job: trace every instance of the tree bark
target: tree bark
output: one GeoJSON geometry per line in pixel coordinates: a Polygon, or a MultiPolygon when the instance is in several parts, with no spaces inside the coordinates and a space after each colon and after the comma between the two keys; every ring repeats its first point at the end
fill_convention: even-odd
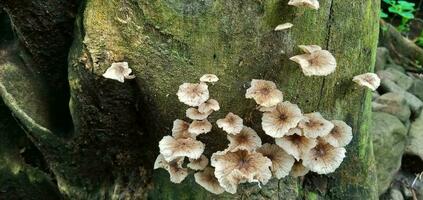
{"type": "MultiPolygon", "coordinates": [[[[371,139],[368,130],[370,119],[370,93],[354,85],[351,79],[355,75],[373,70],[378,32],[379,0],[342,1],[338,0],[320,1],[321,7],[318,11],[306,10],[288,6],[285,0],[206,0],[202,1],[172,0],[117,1],[85,0],[76,19],[75,37],[69,56],[68,76],[71,96],[69,103],[74,129],[70,138],[34,120],[43,117],[22,108],[23,104],[15,104],[24,94],[9,89],[5,83],[6,78],[0,79],[6,89],[0,90],[5,103],[28,128],[31,136],[45,158],[62,194],[68,199],[199,199],[203,198],[220,199],[342,199],[377,199],[377,188],[371,139]],[[175,94],[179,85],[185,82],[198,82],[198,78],[204,73],[215,73],[221,80],[210,88],[211,96],[220,102],[221,109],[209,118],[213,122],[231,112],[241,115],[246,125],[253,127],[266,143],[273,141],[260,130],[261,114],[255,110],[255,102],[245,99],[245,92],[251,79],[265,79],[274,81],[284,93],[285,99],[299,105],[305,113],[319,110],[326,118],[344,120],[353,127],[354,140],[347,148],[347,158],[335,173],[325,176],[311,174],[302,179],[287,178],[272,181],[262,188],[252,185],[243,185],[236,195],[225,194],[217,196],[209,193],[194,183],[192,175],[180,185],[170,183],[167,173],[162,170],[152,170],[154,160],[158,154],[158,141],[170,132],[173,120],[184,118],[186,107],[179,102],[175,94]],[[337,59],[338,67],[335,73],[326,77],[305,77],[295,63],[289,61],[289,57],[301,53],[297,46],[303,44],[317,44],[332,52],[337,59]],[[136,76],[136,80],[127,80],[124,84],[101,77],[112,62],[128,61],[136,76]],[[279,32],[272,31],[275,26],[289,21],[295,25],[292,29],[279,32]]],[[[206,144],[206,156],[227,146],[226,135],[216,128],[212,132],[198,138],[206,144]]],[[[7,68],[3,64],[0,68],[10,69],[2,74],[10,73],[11,69],[27,69],[16,64],[7,68]]],[[[29,85],[36,85],[37,79],[21,77],[29,85]]]]}

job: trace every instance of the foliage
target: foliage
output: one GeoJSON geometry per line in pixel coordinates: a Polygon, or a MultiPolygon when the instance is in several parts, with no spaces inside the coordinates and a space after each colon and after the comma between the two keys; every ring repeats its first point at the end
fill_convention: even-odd
{"type": "Polygon", "coordinates": [[[386,18],[400,16],[401,18],[401,22],[399,26],[396,28],[401,32],[409,31],[408,30],[408,24],[410,20],[414,19],[414,12],[416,11],[415,7],[415,3],[412,3],[405,0],[384,0],[382,1],[388,5],[388,13],[387,13],[382,10],[381,9],[380,16],[382,18],[386,18]],[[393,13],[393,16],[388,15],[393,13]]]}

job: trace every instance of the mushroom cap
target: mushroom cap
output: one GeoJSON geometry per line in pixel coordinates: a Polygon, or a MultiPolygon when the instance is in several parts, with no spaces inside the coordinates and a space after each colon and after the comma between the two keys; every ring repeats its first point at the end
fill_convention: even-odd
{"type": "Polygon", "coordinates": [[[297,128],[293,128],[288,131],[288,133],[284,134],[287,136],[297,134],[295,135],[303,136],[303,132],[300,128],[296,127],[297,128]]]}
{"type": "Polygon", "coordinates": [[[318,10],[320,6],[318,0],[290,0],[288,3],[288,5],[291,5],[297,7],[312,8],[310,9],[318,10]]]}
{"type": "Polygon", "coordinates": [[[334,172],[341,164],[345,156],[346,150],[342,147],[335,147],[327,143],[322,140],[319,140],[318,144],[313,148],[309,151],[304,154],[303,159],[303,165],[308,168],[312,171],[321,174],[326,174],[334,172]]]}
{"type": "Polygon", "coordinates": [[[380,79],[377,74],[373,73],[366,73],[360,75],[354,76],[353,81],[361,86],[367,87],[371,89],[373,91],[375,91],[380,85],[381,80],[380,79]]]}
{"type": "Polygon", "coordinates": [[[290,175],[293,177],[298,177],[305,176],[310,170],[303,165],[301,161],[296,161],[298,162],[295,162],[292,168],[290,175]]]}
{"type": "Polygon", "coordinates": [[[284,136],[290,129],[296,127],[297,125],[303,118],[302,113],[298,106],[287,101],[285,102],[278,103],[273,111],[263,113],[262,122],[262,127],[265,133],[270,136],[276,138],[284,136]]]}
{"type": "Polygon", "coordinates": [[[304,119],[299,122],[298,127],[302,129],[303,130],[303,134],[307,137],[313,138],[322,137],[328,135],[333,128],[334,124],[327,120],[323,118],[321,114],[319,112],[316,112],[312,113],[304,114],[304,119]]]}
{"type": "Polygon", "coordinates": [[[259,106],[258,109],[260,112],[270,112],[274,110],[276,106],[269,107],[259,106]]]}
{"type": "Polygon", "coordinates": [[[160,152],[164,157],[166,161],[170,161],[175,159],[179,157],[186,157],[194,159],[198,159],[202,154],[204,150],[205,146],[203,143],[192,138],[178,138],[176,139],[170,136],[166,136],[162,138],[162,139],[159,143],[160,152]]]}
{"type": "Polygon", "coordinates": [[[186,116],[191,119],[194,120],[203,120],[207,118],[213,111],[211,110],[205,113],[200,112],[197,108],[188,108],[186,111],[186,116]]]}
{"type": "Polygon", "coordinates": [[[215,175],[219,182],[222,187],[228,192],[233,194],[236,193],[237,188],[238,184],[246,182],[260,182],[265,185],[270,179],[272,175],[270,168],[271,164],[272,166],[271,160],[265,157],[261,154],[256,152],[251,152],[240,150],[241,151],[233,152],[226,151],[222,152],[218,152],[212,156],[211,165],[215,167],[215,175]]]}
{"type": "Polygon", "coordinates": [[[276,138],[275,140],[276,144],[282,148],[286,152],[291,155],[297,160],[301,159],[304,153],[308,151],[317,145],[317,143],[316,139],[312,138],[308,138],[304,136],[296,135],[298,134],[294,134],[292,135],[287,135],[281,138],[276,138]]]}
{"type": "Polygon", "coordinates": [[[189,159],[190,162],[187,164],[187,168],[188,167],[194,170],[203,170],[208,165],[209,161],[207,157],[203,155],[201,155],[201,157],[197,159],[189,159]]]}
{"type": "Polygon", "coordinates": [[[299,45],[298,47],[306,53],[309,54],[318,50],[322,50],[322,48],[320,46],[316,45],[299,45]]]}
{"type": "Polygon", "coordinates": [[[243,119],[241,118],[237,115],[230,112],[230,113],[227,114],[225,118],[217,120],[216,123],[217,124],[219,128],[221,128],[226,132],[230,134],[236,134],[240,133],[243,128],[243,119]]]}
{"type": "Polygon", "coordinates": [[[208,100],[200,105],[199,104],[198,111],[202,113],[207,113],[211,111],[218,111],[220,109],[220,105],[219,105],[218,101],[217,101],[214,99],[210,99],[208,100]]]}
{"type": "Polygon", "coordinates": [[[251,87],[247,89],[245,97],[254,99],[256,102],[258,104],[265,107],[271,107],[283,101],[283,95],[281,91],[277,89],[276,85],[274,82],[270,81],[253,79],[251,83],[251,87]]]}
{"type": "Polygon", "coordinates": [[[264,145],[257,149],[257,152],[261,153],[264,156],[268,158],[272,161],[271,171],[272,171],[274,178],[275,176],[278,180],[290,174],[291,169],[294,164],[295,160],[292,156],[288,154],[281,148],[278,145],[265,143],[264,145]]]}
{"type": "Polygon", "coordinates": [[[212,128],[212,124],[206,119],[202,120],[194,120],[190,125],[188,131],[193,134],[197,135],[210,132],[212,128]]]}
{"type": "Polygon", "coordinates": [[[204,74],[200,79],[201,82],[206,82],[213,83],[218,81],[219,79],[216,75],[212,74],[204,74]]]}
{"type": "Polygon", "coordinates": [[[167,162],[162,154],[159,154],[154,164],[154,169],[162,168],[166,170],[167,170],[170,175],[170,178],[171,182],[176,183],[181,183],[188,175],[188,171],[187,169],[182,167],[183,162],[185,158],[181,157],[177,158],[169,162],[167,162]]]}
{"type": "Polygon", "coordinates": [[[197,135],[189,133],[188,129],[190,124],[189,123],[179,119],[177,119],[173,122],[172,135],[175,138],[191,138],[195,139],[197,135]]]}
{"type": "Polygon", "coordinates": [[[277,31],[279,31],[291,28],[293,25],[292,23],[283,23],[285,24],[281,24],[277,26],[274,30],[277,31]]]}
{"type": "Polygon", "coordinates": [[[186,105],[193,106],[198,106],[208,100],[209,96],[209,92],[207,84],[203,83],[198,83],[200,84],[194,83],[182,83],[184,84],[180,85],[177,94],[179,101],[186,104],[186,105]]]}
{"type": "Polygon", "coordinates": [[[314,50],[313,52],[306,54],[299,55],[291,57],[290,60],[291,60],[299,64],[305,76],[326,76],[334,72],[337,66],[336,60],[335,58],[329,51],[325,50],[314,50]]]}
{"type": "Polygon", "coordinates": [[[334,127],[329,134],[321,138],[325,141],[335,147],[343,147],[347,145],[351,142],[353,136],[352,133],[352,128],[345,123],[345,122],[338,120],[334,120],[330,121],[334,124],[334,127]]]}
{"type": "Polygon", "coordinates": [[[234,152],[240,150],[252,151],[256,149],[262,145],[262,142],[260,138],[254,130],[248,127],[244,126],[240,133],[239,133],[235,135],[231,135],[231,134],[227,135],[227,138],[230,142],[227,149],[232,152],[234,152]]]}
{"type": "Polygon", "coordinates": [[[194,174],[194,176],[196,183],[200,185],[205,189],[210,192],[214,194],[220,194],[224,192],[225,190],[220,186],[219,182],[215,176],[214,175],[214,169],[210,167],[206,167],[203,171],[198,172],[194,174]]]}
{"type": "Polygon", "coordinates": [[[128,63],[126,62],[115,62],[117,63],[112,63],[112,64],[106,71],[103,75],[103,77],[110,79],[116,80],[122,83],[124,83],[124,79],[132,79],[136,77],[133,75],[129,75],[132,73],[132,69],[130,69],[128,63]]]}

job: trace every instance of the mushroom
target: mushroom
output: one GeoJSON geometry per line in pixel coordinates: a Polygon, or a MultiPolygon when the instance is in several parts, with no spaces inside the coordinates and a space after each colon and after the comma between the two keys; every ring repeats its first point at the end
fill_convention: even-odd
{"type": "Polygon", "coordinates": [[[197,135],[210,132],[212,128],[212,124],[206,119],[202,120],[194,120],[190,125],[188,131],[193,134],[197,135]]]}
{"type": "Polygon", "coordinates": [[[334,124],[334,127],[329,134],[323,137],[322,139],[326,142],[330,144],[335,147],[343,147],[347,145],[351,142],[353,136],[352,135],[352,128],[345,123],[345,122],[338,120],[334,120],[330,121],[334,124]]]}
{"type": "Polygon", "coordinates": [[[375,91],[380,85],[381,80],[380,79],[377,74],[371,73],[366,73],[360,75],[354,76],[353,81],[361,86],[367,87],[371,89],[373,91],[375,91]]]}
{"type": "Polygon", "coordinates": [[[279,146],[289,154],[293,156],[296,160],[300,160],[304,153],[315,147],[317,143],[315,138],[310,138],[297,134],[293,134],[291,135],[287,135],[283,137],[275,139],[276,144],[279,146]]]}
{"type": "Polygon", "coordinates": [[[318,112],[313,112],[315,113],[304,114],[304,119],[299,122],[298,127],[302,129],[305,136],[308,137],[313,138],[322,137],[328,135],[335,125],[331,123],[331,122],[323,118],[321,114],[318,112]]]}
{"type": "Polygon", "coordinates": [[[323,141],[324,140],[319,140],[318,144],[313,148],[309,151],[304,154],[303,159],[303,165],[308,168],[312,171],[321,174],[326,174],[334,172],[338,168],[342,162],[345,156],[346,150],[342,147],[335,147],[323,141]]]}
{"type": "Polygon", "coordinates": [[[110,79],[116,80],[122,83],[124,83],[124,79],[133,79],[136,77],[133,75],[129,75],[132,73],[132,69],[130,69],[128,63],[126,62],[115,62],[117,63],[112,63],[112,64],[106,71],[103,75],[103,77],[110,79]]]}
{"type": "Polygon", "coordinates": [[[268,107],[260,106],[259,105],[257,109],[261,112],[270,112],[274,110],[276,106],[268,107]]]}
{"type": "Polygon", "coordinates": [[[281,91],[277,89],[276,85],[274,82],[270,81],[253,79],[251,83],[251,87],[247,89],[245,97],[254,99],[256,102],[258,104],[265,107],[271,107],[283,101],[283,95],[281,91]]]}
{"type": "Polygon", "coordinates": [[[209,92],[207,84],[203,83],[196,84],[192,83],[182,83],[184,84],[180,85],[177,94],[179,101],[186,104],[186,105],[193,106],[198,106],[208,100],[209,96],[209,92]]]}
{"type": "Polygon", "coordinates": [[[277,26],[274,30],[277,31],[279,31],[291,28],[293,25],[292,23],[283,23],[285,24],[281,24],[277,26]]]}
{"type": "Polygon", "coordinates": [[[315,45],[305,46],[303,45],[299,47],[308,53],[291,57],[290,60],[299,64],[302,69],[303,73],[307,76],[327,76],[335,71],[337,65],[335,57],[327,50],[321,50],[319,46],[315,45]]]}
{"type": "Polygon", "coordinates": [[[198,111],[202,113],[207,113],[211,111],[218,111],[220,108],[218,101],[217,101],[214,99],[210,99],[208,100],[200,105],[199,104],[198,111]]]}
{"type": "Polygon", "coordinates": [[[178,138],[176,139],[170,136],[164,136],[160,142],[159,143],[160,153],[165,157],[166,161],[170,161],[175,159],[179,157],[186,157],[194,159],[198,159],[202,154],[204,150],[205,146],[203,143],[192,138],[178,138]]]}
{"type": "Polygon", "coordinates": [[[207,118],[213,111],[211,110],[205,113],[200,112],[198,109],[194,108],[188,108],[186,111],[186,116],[191,119],[194,120],[203,120],[207,118]]]}
{"type": "Polygon", "coordinates": [[[218,81],[219,79],[216,75],[212,74],[204,74],[200,79],[201,82],[206,82],[213,83],[218,81]]]}
{"type": "Polygon", "coordinates": [[[296,127],[302,118],[303,117],[301,111],[297,105],[293,104],[288,101],[282,102],[277,104],[275,108],[270,112],[264,112],[262,119],[262,128],[266,134],[275,138],[282,137],[287,133],[289,129],[296,127]]]}
{"type": "Polygon", "coordinates": [[[290,174],[293,177],[298,177],[305,176],[310,170],[303,165],[301,161],[296,161],[293,166],[290,174]]]}
{"type": "Polygon", "coordinates": [[[179,157],[169,162],[165,160],[163,155],[159,154],[155,161],[154,165],[154,169],[162,168],[166,170],[167,170],[170,175],[170,178],[171,182],[176,183],[180,183],[186,178],[188,174],[188,170],[187,169],[182,167],[182,166],[184,159],[183,157],[179,157]]]}
{"type": "Polygon", "coordinates": [[[190,162],[187,164],[187,168],[188,167],[194,170],[203,170],[208,165],[209,161],[207,157],[203,155],[201,155],[200,158],[196,159],[189,159],[190,162]]]}
{"type": "Polygon", "coordinates": [[[312,8],[310,9],[318,10],[320,6],[318,0],[290,0],[288,3],[288,5],[291,5],[297,7],[312,8]]]}
{"type": "Polygon", "coordinates": [[[196,135],[189,133],[188,129],[189,127],[189,123],[179,119],[178,119],[173,122],[172,135],[175,138],[195,138],[196,135]]]}
{"type": "Polygon", "coordinates": [[[210,167],[206,167],[203,171],[198,172],[194,174],[194,176],[196,183],[200,185],[205,189],[210,192],[214,194],[220,194],[224,192],[225,191],[220,185],[217,179],[214,175],[214,169],[210,167]]]}
{"type": "Polygon", "coordinates": [[[222,187],[228,192],[233,194],[236,193],[237,188],[238,184],[246,182],[258,182],[264,184],[268,182],[272,175],[272,174],[269,168],[272,165],[271,160],[265,157],[261,154],[256,152],[250,152],[242,150],[235,152],[229,152],[227,151],[214,153],[211,160],[211,165],[215,167],[215,175],[219,182],[222,187]]]}
{"type": "Polygon", "coordinates": [[[291,169],[294,164],[295,160],[292,156],[288,154],[281,148],[278,145],[265,143],[267,144],[265,144],[256,150],[264,156],[268,158],[272,161],[272,165],[270,168],[274,177],[278,179],[280,179],[288,175],[291,170],[291,169]]]}
{"type": "Polygon", "coordinates": [[[236,134],[240,133],[243,128],[243,119],[241,118],[237,115],[231,112],[227,114],[225,118],[217,120],[216,123],[217,124],[219,128],[221,128],[226,132],[230,134],[236,134]]]}
{"type": "Polygon", "coordinates": [[[227,135],[227,138],[230,142],[228,146],[227,150],[234,152],[240,150],[252,151],[256,149],[261,146],[262,142],[260,138],[254,130],[248,127],[244,126],[240,133],[236,135],[230,135],[232,134],[227,135]]]}

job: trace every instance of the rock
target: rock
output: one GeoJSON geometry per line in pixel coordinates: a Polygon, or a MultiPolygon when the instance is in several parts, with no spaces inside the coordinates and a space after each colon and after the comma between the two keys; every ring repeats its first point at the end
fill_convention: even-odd
{"type": "Polygon", "coordinates": [[[393,188],[392,190],[391,188],[389,195],[391,200],[404,200],[404,198],[400,190],[393,188]]]}
{"type": "Polygon", "coordinates": [[[406,71],[403,66],[398,65],[393,63],[389,64],[388,63],[385,67],[385,69],[392,68],[397,70],[398,71],[403,72],[401,73],[406,73],[406,71]]]}
{"type": "Polygon", "coordinates": [[[419,114],[421,115],[413,122],[412,122],[408,138],[408,144],[406,148],[406,152],[409,154],[419,156],[423,161],[423,114],[419,114]]]}
{"type": "Polygon", "coordinates": [[[394,82],[400,87],[405,90],[408,90],[413,84],[413,79],[405,74],[401,71],[400,71],[395,68],[390,67],[385,70],[382,70],[377,72],[378,76],[382,79],[388,79],[394,82]]]}
{"type": "Polygon", "coordinates": [[[400,120],[393,115],[381,112],[374,112],[372,118],[372,126],[370,130],[373,136],[374,151],[377,169],[378,185],[378,190],[379,194],[383,194],[389,187],[390,184],[393,179],[396,172],[400,169],[402,156],[405,150],[407,129],[401,122],[400,120]]]}
{"type": "Polygon", "coordinates": [[[375,67],[375,71],[384,70],[386,65],[391,59],[389,55],[389,50],[384,47],[378,47],[377,50],[376,62],[375,67]]]}
{"type": "Polygon", "coordinates": [[[377,91],[373,91],[372,94],[372,100],[374,100],[380,96],[380,95],[377,91]]]}
{"type": "Polygon", "coordinates": [[[372,109],[373,111],[389,113],[399,118],[402,122],[406,123],[409,120],[411,113],[410,109],[407,103],[402,95],[398,93],[389,92],[379,97],[374,101],[376,102],[372,102],[372,109]]]}
{"type": "Polygon", "coordinates": [[[402,88],[400,87],[394,82],[388,79],[382,79],[381,82],[381,88],[385,91],[389,92],[393,92],[401,94],[404,98],[410,107],[411,111],[416,115],[418,115],[420,112],[423,106],[423,104],[422,100],[421,100],[412,94],[406,91],[402,88]]]}
{"type": "Polygon", "coordinates": [[[415,79],[413,82],[413,83],[410,89],[409,88],[409,92],[413,94],[419,98],[421,99],[419,100],[423,100],[423,80],[419,79],[415,79]]]}

